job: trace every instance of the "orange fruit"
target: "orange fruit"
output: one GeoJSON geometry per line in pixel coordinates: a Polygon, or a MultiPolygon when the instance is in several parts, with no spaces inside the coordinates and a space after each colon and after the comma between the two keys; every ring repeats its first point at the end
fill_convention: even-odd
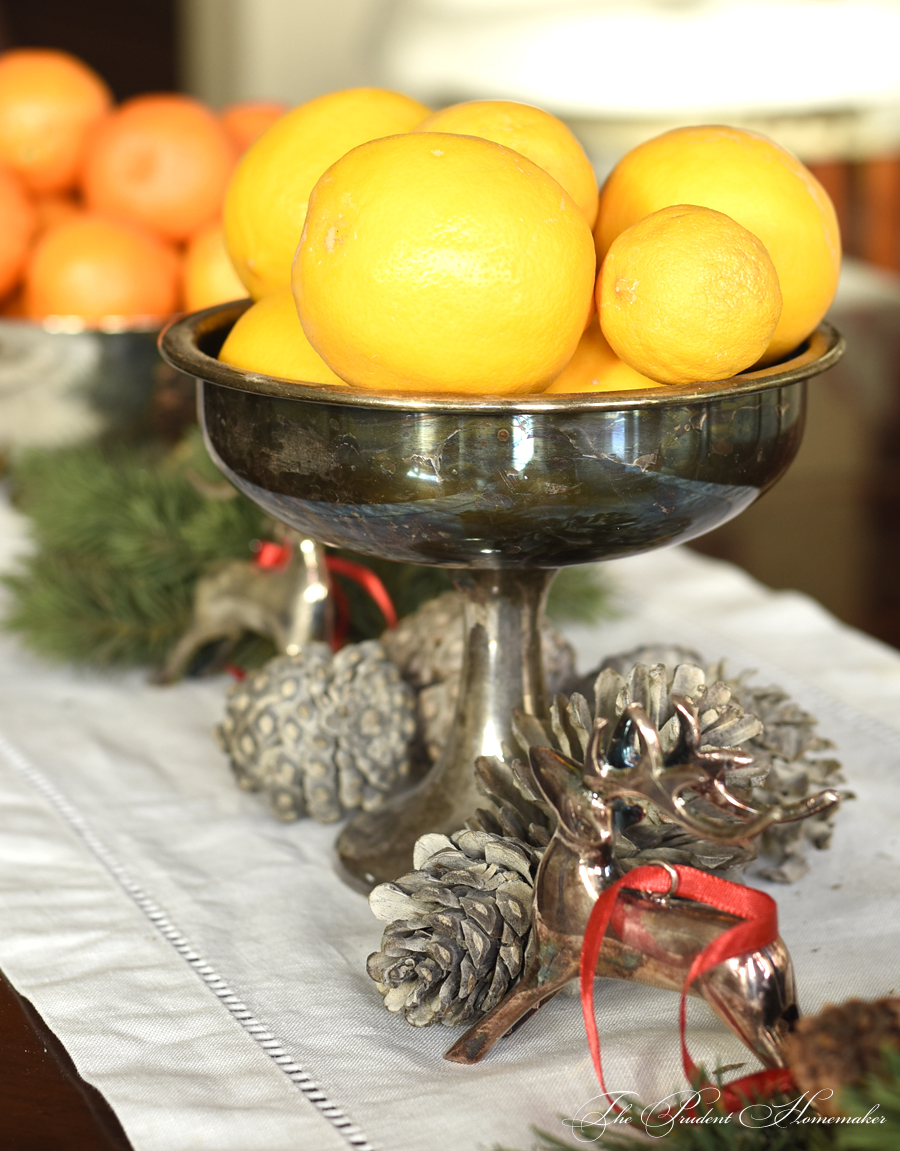
{"type": "Polygon", "coordinates": [[[304,224],[309,196],[321,173],[352,148],[373,139],[411,130],[430,110],[418,102],[400,94],[375,88],[357,88],[326,94],[293,109],[269,127],[241,158],[227,192],[223,215],[228,252],[240,277],[254,299],[291,284],[291,267],[304,224]]]}
{"type": "Polygon", "coordinates": [[[25,274],[25,310],[30,318],[38,320],[51,316],[80,316],[89,327],[111,317],[150,319],[166,317],[177,309],[180,274],[178,257],[172,249],[156,237],[131,225],[86,213],[58,224],[39,239],[25,274]]]}
{"type": "Polygon", "coordinates": [[[83,212],[84,208],[80,201],[68,193],[48,193],[34,198],[34,205],[37,215],[38,225],[37,232],[41,234],[54,226],[83,212]]]}
{"type": "Polygon", "coordinates": [[[656,381],[643,376],[621,360],[612,349],[602,333],[596,315],[582,337],[571,360],[543,394],[604,392],[658,387],[656,381]]]}
{"type": "Polygon", "coordinates": [[[227,254],[221,223],[216,221],[199,231],[190,241],[185,252],[184,277],[184,304],[187,311],[196,311],[218,304],[245,297],[247,293],[236,273],[227,254]]]}
{"type": "Polygon", "coordinates": [[[112,96],[105,82],[84,63],[67,53],[50,49],[14,49],[0,55],[0,162],[7,164],[20,174],[31,191],[38,193],[64,191],[75,185],[84,145],[90,130],[111,106],[112,96]]]}
{"type": "Polygon", "coordinates": [[[519,153],[477,137],[432,133],[410,133],[372,141],[349,152],[325,173],[310,195],[308,217],[293,269],[294,293],[302,325],[313,346],[340,377],[363,388],[505,394],[543,390],[573,355],[584,328],[594,283],[595,253],[585,216],[555,180],[519,153]]]}
{"type": "Polygon", "coordinates": [[[232,103],[220,111],[219,118],[239,154],[243,153],[268,127],[288,111],[289,106],[283,102],[258,100],[232,103]]]}
{"type": "Polygon", "coordinates": [[[301,326],[290,289],[282,289],[255,303],[239,318],[226,339],[219,354],[220,361],[244,370],[294,381],[345,386],[345,382],[333,372],[310,345],[301,326]]]}
{"type": "Polygon", "coordinates": [[[22,274],[28,254],[30,242],[38,224],[37,214],[20,178],[13,171],[0,167],[0,297],[4,296],[13,289],[22,274]]]}
{"type": "Polygon", "coordinates": [[[506,146],[524,155],[546,171],[560,183],[587,217],[589,225],[593,227],[598,212],[598,185],[593,169],[579,142],[565,124],[550,113],[529,105],[504,100],[481,100],[456,104],[432,113],[414,131],[443,132],[478,136],[506,146]]]}
{"type": "Polygon", "coordinates": [[[660,209],[618,235],[607,252],[597,282],[597,304],[602,331],[615,353],[639,373],[661,383],[695,383],[727,379],[753,365],[769,345],[783,308],[777,273],[768,252],[757,237],[725,214],[695,205],[678,205],[660,209]]]}
{"type": "Polygon", "coordinates": [[[171,241],[184,240],[219,215],[224,192],[234,166],[235,150],[224,128],[210,109],[194,98],[174,93],[140,96],[127,100],[96,129],[89,141],[85,155],[82,181],[87,208],[144,227],[171,241]]]}
{"type": "Polygon", "coordinates": [[[819,323],[834,297],[840,268],[840,237],[836,214],[827,193],[802,163],[763,135],[728,127],[703,126],[672,130],[635,148],[618,163],[601,191],[600,208],[595,233],[601,261],[617,235],[636,222],[663,207],[678,204],[701,205],[729,215],[755,235],[768,250],[778,275],[783,299],[782,316],[760,363],[773,363],[795,349],[819,323]]]}

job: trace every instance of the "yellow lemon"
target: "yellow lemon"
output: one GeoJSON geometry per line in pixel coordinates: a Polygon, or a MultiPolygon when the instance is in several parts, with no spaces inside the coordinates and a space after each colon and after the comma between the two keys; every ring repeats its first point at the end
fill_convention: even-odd
{"type": "Polygon", "coordinates": [[[596,315],[582,337],[570,362],[546,390],[544,394],[606,392],[659,387],[657,382],[642,375],[625,363],[616,355],[603,335],[596,315]]]}
{"type": "Polygon", "coordinates": [[[200,310],[218,304],[245,297],[248,293],[236,273],[227,253],[221,223],[216,221],[203,228],[190,239],[185,252],[184,273],[184,301],[186,310],[190,312],[200,310]]]}
{"type": "Polygon", "coordinates": [[[440,133],[413,133],[374,141],[354,149],[327,171],[311,194],[306,228],[294,263],[293,284],[300,319],[312,345],[341,377],[362,388],[505,394],[540,391],[560,372],[577,347],[590,308],[595,259],[591,233],[583,214],[555,180],[521,154],[484,139],[440,133]]]}
{"type": "Polygon", "coordinates": [[[692,383],[727,379],[753,365],[768,347],[781,313],[782,302],[777,273],[768,252],[757,237],[723,213],[692,205],[679,205],[661,209],[621,233],[612,243],[600,269],[596,297],[602,332],[617,355],[639,373],[662,383],[692,383]]]}
{"type": "Polygon", "coordinates": [[[580,144],[567,126],[555,116],[536,107],[515,102],[498,100],[481,100],[456,104],[431,114],[414,130],[471,135],[487,139],[513,149],[534,162],[557,180],[584,213],[592,228],[596,219],[598,207],[598,185],[593,169],[580,144]]]}
{"type": "Polygon", "coordinates": [[[219,360],[232,366],[252,372],[293,381],[331,385],[344,385],[344,381],[333,372],[310,345],[300,324],[291,292],[289,287],[265,297],[253,304],[237,321],[225,341],[219,354],[219,360]]]}
{"type": "Polygon", "coordinates": [[[425,105],[400,94],[376,88],[358,88],[334,92],[314,99],[281,116],[243,154],[226,193],[223,217],[228,252],[240,278],[255,299],[290,284],[291,265],[303,229],[309,193],[323,172],[347,151],[369,140],[411,130],[430,111],[425,105]]]}
{"type": "Polygon", "coordinates": [[[822,319],[836,292],[841,257],[839,228],[832,203],[820,184],[799,160],[760,134],[727,127],[703,126],[672,130],[639,146],[623,157],[602,188],[595,236],[601,261],[619,233],[658,209],[677,204],[698,204],[725,213],[758,237],[768,251],[777,272],[783,299],[782,317],[760,362],[773,363],[797,348],[822,319]]]}

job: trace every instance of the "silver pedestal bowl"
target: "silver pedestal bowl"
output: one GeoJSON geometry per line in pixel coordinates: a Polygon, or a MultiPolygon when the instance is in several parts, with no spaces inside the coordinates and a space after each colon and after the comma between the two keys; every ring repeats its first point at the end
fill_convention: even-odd
{"type": "Polygon", "coordinates": [[[198,378],[200,415],[210,453],[227,478],[271,515],[314,539],[366,555],[458,569],[458,585],[466,592],[466,641],[460,697],[450,739],[439,760],[421,783],[376,811],[352,818],[338,838],[338,856],[344,877],[363,890],[411,868],[413,843],[425,831],[455,832],[483,801],[475,786],[474,760],[515,746],[509,720],[516,707],[544,718],[547,708],[539,638],[540,617],[551,580],[559,567],[621,557],[696,538],[740,513],[781,476],[798,451],[804,424],[807,379],[837,363],[844,343],[834,329],[823,323],[788,362],[719,383],[586,395],[559,395],[504,399],[369,392],[289,382],[232,368],[214,358],[246,301],[190,315],[170,326],[160,339],[163,356],[173,366],[198,378]]]}

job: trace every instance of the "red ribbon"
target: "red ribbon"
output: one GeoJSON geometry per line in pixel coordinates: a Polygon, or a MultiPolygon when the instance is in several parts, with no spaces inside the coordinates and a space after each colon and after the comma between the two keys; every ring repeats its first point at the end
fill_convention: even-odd
{"type": "MultiPolygon", "coordinates": [[[[755,889],[739,885],[690,867],[675,864],[678,896],[708,905],[735,916],[744,921],[724,931],[695,956],[682,987],[679,1017],[680,1037],[684,1074],[693,1085],[698,1083],[698,1071],[686,1047],[686,995],[694,979],[724,961],[769,946],[778,936],[777,905],[768,895],[755,889]]],[[[674,894],[672,876],[668,870],[659,865],[645,865],[634,869],[605,889],[594,905],[585,930],[580,963],[581,1001],[588,1044],[600,1086],[616,1113],[624,1110],[610,1098],[603,1079],[599,1039],[594,1011],[594,982],[600,950],[619,892],[623,887],[645,892],[674,894]]],[[[753,1100],[788,1091],[794,1086],[791,1073],[784,1069],[770,1069],[746,1076],[722,1087],[722,1104],[727,1112],[738,1111],[753,1100]]]]}
{"type": "Polygon", "coordinates": [[[387,629],[397,627],[398,616],[390,596],[382,581],[371,569],[355,562],[328,553],[325,560],[330,573],[350,578],[365,590],[375,603],[383,615],[387,629]]]}
{"type": "Polygon", "coordinates": [[[254,564],[258,567],[267,570],[283,570],[290,561],[292,554],[292,547],[288,544],[282,544],[269,540],[259,541],[255,548],[254,564]]]}

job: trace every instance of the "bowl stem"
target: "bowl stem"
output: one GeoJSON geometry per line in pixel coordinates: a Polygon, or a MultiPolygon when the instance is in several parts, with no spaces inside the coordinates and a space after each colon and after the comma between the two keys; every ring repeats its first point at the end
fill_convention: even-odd
{"type": "Polygon", "coordinates": [[[375,812],[358,814],[346,826],[336,842],[340,872],[351,885],[366,892],[377,883],[394,880],[412,868],[414,842],[426,832],[450,833],[461,829],[478,808],[488,802],[476,787],[474,762],[480,755],[502,755],[504,745],[512,751],[516,746],[510,725],[514,708],[545,719],[548,709],[541,654],[540,628],[547,594],[556,570],[512,567],[508,569],[470,569],[461,574],[456,585],[465,593],[465,642],[458,700],[450,735],[440,757],[419,784],[391,800],[375,812]]]}

